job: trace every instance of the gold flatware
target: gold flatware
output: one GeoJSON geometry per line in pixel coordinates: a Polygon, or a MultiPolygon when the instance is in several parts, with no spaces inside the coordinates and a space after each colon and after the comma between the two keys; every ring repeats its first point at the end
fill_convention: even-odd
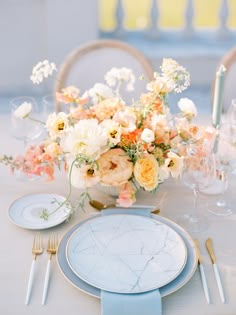
{"type": "Polygon", "coordinates": [[[52,256],[56,254],[58,245],[58,238],[56,234],[55,233],[51,233],[51,234],[49,237],[47,251],[49,253],[49,257],[46,270],[44,284],[42,300],[42,304],[45,304],[48,288],[49,281],[50,275],[50,269],[52,256]]]}
{"type": "Polygon", "coordinates": [[[149,212],[156,215],[158,215],[160,213],[160,209],[158,208],[159,209],[155,209],[151,211],[149,212]]]}
{"type": "Polygon", "coordinates": [[[198,240],[196,238],[194,241],[196,247],[198,262],[201,277],[204,293],[208,304],[210,304],[210,300],[209,291],[206,279],[204,268],[202,263],[203,261],[202,257],[200,253],[200,249],[198,240]]]}
{"type": "Polygon", "coordinates": [[[225,298],[222,283],[219,272],[218,267],[216,263],[216,258],[213,247],[213,243],[211,238],[208,238],[206,241],[206,247],[210,256],[212,263],[217,284],[219,291],[221,297],[222,303],[225,303],[225,298]]]}
{"type": "MultiPolygon", "coordinates": [[[[110,208],[115,208],[118,206],[115,204],[106,204],[108,205],[101,203],[103,202],[101,202],[93,199],[89,201],[89,203],[91,206],[99,211],[100,211],[110,208]]],[[[156,214],[156,215],[160,213],[160,209],[158,208],[159,209],[154,209],[149,212],[155,214],[156,214]]],[[[137,206],[137,208],[141,208],[139,209],[146,207],[144,206],[137,206]]]]}
{"type": "Polygon", "coordinates": [[[30,297],[32,288],[34,275],[35,267],[36,260],[37,256],[43,253],[42,241],[40,232],[37,232],[34,237],[33,242],[32,249],[33,259],[31,265],[31,266],[28,283],[27,287],[27,291],[26,295],[25,304],[29,304],[30,297]]]}
{"type": "Polygon", "coordinates": [[[89,203],[91,206],[99,211],[109,208],[117,207],[116,206],[116,204],[107,204],[107,205],[102,203],[102,202],[95,200],[90,200],[89,203]]]}

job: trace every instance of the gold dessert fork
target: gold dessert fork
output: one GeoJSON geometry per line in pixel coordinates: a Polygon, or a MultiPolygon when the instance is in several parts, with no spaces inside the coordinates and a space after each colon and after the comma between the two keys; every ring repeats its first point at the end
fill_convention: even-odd
{"type": "Polygon", "coordinates": [[[33,242],[32,250],[33,258],[31,265],[30,273],[28,282],[27,291],[26,295],[25,304],[29,304],[29,301],[32,287],[34,275],[35,265],[36,260],[37,256],[43,253],[42,241],[40,232],[37,232],[34,237],[33,242]]]}
{"type": "Polygon", "coordinates": [[[51,234],[49,237],[47,251],[49,253],[49,257],[46,270],[44,284],[42,300],[42,304],[45,304],[48,288],[49,281],[50,275],[50,268],[52,256],[56,254],[58,245],[58,238],[56,234],[55,233],[51,233],[51,234]]]}

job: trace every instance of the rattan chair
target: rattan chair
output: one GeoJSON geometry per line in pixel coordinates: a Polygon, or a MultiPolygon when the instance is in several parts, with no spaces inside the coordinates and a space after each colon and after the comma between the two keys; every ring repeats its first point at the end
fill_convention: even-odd
{"type": "MultiPolygon", "coordinates": [[[[145,91],[146,82],[153,78],[153,69],[151,64],[144,54],[132,46],[123,42],[115,40],[95,40],[79,47],[70,53],[65,59],[58,72],[54,92],[61,91],[62,88],[69,85],[73,85],[79,88],[82,93],[93,86],[96,82],[104,83],[104,74],[113,67],[126,67],[132,69],[136,77],[135,87],[135,91],[131,92],[122,93],[122,96],[127,103],[137,99],[141,92],[145,91]],[[145,80],[139,80],[140,75],[144,75],[145,80]]],[[[55,99],[55,107],[56,113],[62,109],[60,105],[55,99]]]]}
{"type": "MultiPolygon", "coordinates": [[[[222,111],[225,112],[227,111],[231,103],[232,99],[236,98],[236,47],[235,47],[231,49],[230,49],[221,59],[217,69],[219,69],[219,66],[223,64],[224,65],[226,69],[224,87],[223,98],[222,107],[222,111]]],[[[213,83],[213,92],[214,90],[215,80],[213,83]]]]}

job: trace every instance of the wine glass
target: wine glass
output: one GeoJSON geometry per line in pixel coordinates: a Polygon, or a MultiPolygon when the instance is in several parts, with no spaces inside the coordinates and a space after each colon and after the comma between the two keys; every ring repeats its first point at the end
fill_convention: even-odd
{"type": "Polygon", "coordinates": [[[46,120],[49,115],[50,114],[54,112],[55,110],[54,99],[54,95],[52,94],[48,94],[44,96],[43,95],[42,102],[42,113],[44,121],[46,120]]]}
{"type": "Polygon", "coordinates": [[[210,191],[212,194],[211,198],[208,198],[208,211],[216,215],[221,216],[228,216],[234,213],[233,207],[227,199],[225,195],[229,185],[229,182],[233,167],[235,169],[236,151],[235,145],[236,139],[235,137],[236,133],[236,125],[229,123],[225,123],[220,125],[219,132],[217,139],[217,150],[215,154],[215,165],[216,169],[214,181],[210,191]]]}
{"type": "Polygon", "coordinates": [[[236,98],[232,99],[231,103],[226,113],[226,120],[228,123],[232,123],[235,124],[236,122],[236,98]]]}
{"type": "Polygon", "coordinates": [[[206,230],[208,226],[207,220],[204,216],[199,214],[198,207],[199,191],[205,188],[210,184],[213,179],[215,174],[215,170],[214,155],[210,151],[206,151],[201,146],[193,144],[194,145],[190,145],[187,151],[187,156],[185,157],[184,166],[182,174],[182,180],[185,185],[193,190],[194,200],[192,210],[190,213],[187,213],[180,217],[178,221],[180,225],[181,225],[185,228],[190,232],[201,232],[206,230]]]}
{"type": "Polygon", "coordinates": [[[16,139],[21,140],[22,140],[24,144],[25,149],[28,143],[28,142],[37,139],[41,135],[43,128],[42,129],[42,124],[37,120],[39,113],[39,111],[38,106],[36,101],[33,97],[27,96],[22,96],[14,98],[10,101],[11,111],[11,133],[16,139]],[[16,111],[23,103],[26,103],[31,104],[32,108],[28,117],[22,118],[17,115],[16,116],[16,111]]]}
{"type": "MultiPolygon", "coordinates": [[[[25,96],[21,96],[15,98],[10,101],[11,111],[11,132],[12,136],[19,140],[23,141],[24,147],[24,151],[25,151],[29,143],[39,138],[42,133],[44,128],[41,122],[38,120],[39,114],[38,106],[36,101],[33,97],[25,96]],[[26,117],[22,117],[19,113],[19,109],[22,104],[26,105],[30,103],[31,108],[30,112],[26,117]]],[[[17,179],[25,181],[31,180],[30,181],[34,180],[39,177],[35,175],[29,175],[20,170],[15,170],[15,174],[17,179]]]]}

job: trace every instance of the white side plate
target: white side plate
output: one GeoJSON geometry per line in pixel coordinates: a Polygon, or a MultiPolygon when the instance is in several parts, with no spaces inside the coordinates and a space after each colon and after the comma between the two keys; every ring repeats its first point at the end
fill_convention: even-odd
{"type": "Polygon", "coordinates": [[[69,202],[64,205],[54,213],[48,217],[48,221],[40,218],[40,214],[43,209],[47,209],[50,215],[58,206],[66,200],[66,198],[62,196],[55,194],[32,194],[24,196],[16,200],[12,204],[9,209],[9,216],[12,222],[17,225],[24,228],[29,229],[35,229],[39,230],[42,229],[46,229],[57,225],[65,221],[70,213],[71,209],[69,202]]]}

